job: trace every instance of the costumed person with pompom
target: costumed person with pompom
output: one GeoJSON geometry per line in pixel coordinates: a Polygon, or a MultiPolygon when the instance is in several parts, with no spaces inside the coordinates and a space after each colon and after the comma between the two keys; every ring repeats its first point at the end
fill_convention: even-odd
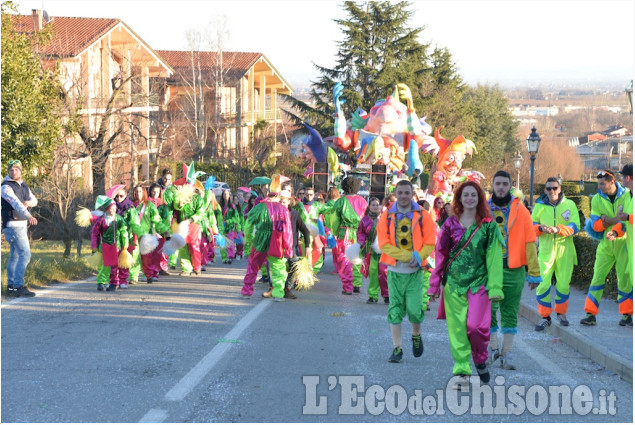
{"type": "Polygon", "coordinates": [[[505,242],[503,246],[503,287],[504,299],[499,303],[493,303],[491,308],[490,351],[489,364],[493,364],[499,358],[503,369],[512,370],[516,369],[512,356],[513,340],[518,331],[517,320],[523,288],[525,281],[533,291],[542,281],[537,254],[536,241],[536,235],[530,213],[521,200],[511,195],[511,176],[501,169],[494,174],[492,186],[493,192],[488,203],[494,220],[498,225],[505,242]],[[501,312],[500,329],[502,336],[502,346],[499,344],[497,310],[501,312]]]}
{"type": "MultiPolygon", "coordinates": [[[[161,186],[157,183],[153,183],[148,190],[149,195],[148,200],[156,206],[160,216],[163,221],[168,224],[168,230],[161,236],[165,239],[164,243],[170,238],[169,229],[171,227],[172,217],[173,213],[169,206],[166,205],[163,199],[161,186]]],[[[159,264],[159,275],[164,275],[168,276],[171,275],[168,269],[168,257],[162,248],[159,254],[160,259],[159,264]]]]}
{"type": "Polygon", "coordinates": [[[342,188],[344,192],[344,196],[335,201],[333,208],[334,215],[332,221],[332,232],[334,232],[337,239],[337,263],[339,276],[342,282],[342,294],[346,295],[350,295],[354,292],[359,293],[362,285],[362,277],[359,264],[352,265],[346,255],[346,248],[356,242],[357,230],[362,217],[368,205],[365,199],[361,196],[357,194],[360,188],[361,184],[360,180],[351,176],[347,176],[342,182],[342,188]]]}
{"type": "Polygon", "coordinates": [[[139,240],[139,251],[141,258],[141,265],[148,284],[151,284],[158,279],[162,257],[162,250],[165,243],[165,239],[162,235],[169,230],[170,224],[169,217],[166,219],[162,218],[156,205],[158,202],[155,197],[153,201],[148,199],[146,192],[141,185],[137,185],[133,190],[133,203],[135,206],[139,220],[130,224],[130,228],[139,240]]]}
{"type": "Polygon", "coordinates": [[[214,262],[215,252],[215,237],[219,234],[218,219],[222,217],[221,211],[212,188],[217,177],[211,176],[207,178],[204,187],[205,191],[204,198],[204,206],[202,224],[201,253],[202,257],[202,265],[205,266],[214,262]]]}
{"type": "Polygon", "coordinates": [[[224,264],[231,264],[235,257],[235,240],[237,233],[241,228],[242,221],[240,217],[240,214],[231,199],[231,192],[227,189],[222,192],[219,203],[222,213],[222,234],[229,240],[225,248],[221,248],[221,256],[224,264]]]}
{"type": "Polygon", "coordinates": [[[201,274],[201,254],[200,247],[201,231],[200,224],[203,206],[203,197],[196,193],[195,185],[199,187],[200,192],[204,192],[204,188],[201,183],[197,181],[197,177],[205,173],[196,171],[194,167],[194,162],[189,165],[183,164],[184,177],[175,181],[172,186],[168,187],[164,193],[164,201],[172,208],[177,228],[180,226],[186,245],[180,248],[178,252],[181,268],[180,276],[189,276],[193,273],[197,276],[201,274]]]}
{"type": "Polygon", "coordinates": [[[414,357],[420,357],[423,353],[423,344],[421,336],[421,323],[424,317],[423,304],[423,261],[433,252],[435,240],[435,230],[433,221],[429,214],[413,201],[413,186],[409,180],[402,180],[397,183],[395,190],[396,200],[391,207],[382,213],[377,224],[378,245],[382,253],[380,261],[388,266],[388,287],[390,296],[387,320],[390,326],[394,348],[388,362],[396,363],[401,362],[403,355],[401,331],[403,318],[407,315],[412,327],[412,340],[414,357]]]}
{"type": "Polygon", "coordinates": [[[378,219],[381,212],[381,205],[378,198],[371,197],[365,214],[361,221],[357,231],[357,242],[360,246],[360,254],[364,259],[364,267],[362,267],[362,274],[369,279],[367,304],[377,304],[380,291],[385,302],[389,303],[389,294],[387,280],[387,265],[379,262],[381,255],[381,251],[376,243],[377,232],[376,228],[378,219]]]}
{"type": "Polygon", "coordinates": [[[244,224],[244,215],[243,211],[245,203],[242,193],[240,191],[232,195],[232,201],[237,210],[238,216],[240,220],[240,230],[236,231],[237,235],[234,241],[235,243],[235,258],[243,259],[244,255],[244,236],[243,232],[244,224]]]}
{"type": "Polygon", "coordinates": [[[323,248],[326,242],[323,220],[319,217],[324,214],[328,214],[333,208],[333,206],[328,206],[323,203],[315,201],[315,190],[311,187],[307,187],[305,190],[305,197],[303,201],[303,204],[306,211],[306,219],[308,223],[318,228],[318,235],[314,236],[311,241],[312,251],[312,263],[315,273],[319,273],[323,264],[323,258],[322,254],[323,248]]]}
{"type": "MultiPolygon", "coordinates": [[[[280,202],[283,206],[287,207],[289,211],[292,229],[293,239],[292,258],[287,259],[287,271],[288,273],[284,290],[284,298],[291,299],[296,299],[297,297],[292,291],[296,278],[301,278],[293,272],[295,266],[300,261],[304,258],[309,266],[308,273],[313,274],[310,264],[311,249],[310,246],[310,233],[308,229],[298,213],[293,207],[296,202],[292,195],[292,192],[288,189],[283,189],[281,192],[280,202]],[[299,235],[303,236],[304,246],[301,255],[299,247],[299,235]]],[[[272,295],[273,287],[271,284],[269,290],[261,295],[269,299],[272,295]]]]}
{"type": "Polygon", "coordinates": [[[615,264],[617,278],[619,311],[622,316],[619,325],[623,326],[632,324],[633,303],[632,298],[632,279],[628,280],[628,275],[625,271],[630,264],[628,257],[627,241],[626,237],[610,239],[605,235],[613,230],[622,220],[616,216],[629,208],[627,204],[632,202],[629,192],[621,185],[617,181],[613,172],[609,170],[602,170],[597,174],[598,186],[598,192],[591,200],[591,216],[587,221],[585,228],[588,234],[600,241],[597,247],[592,280],[586,298],[584,309],[587,314],[579,323],[588,326],[596,325],[596,317],[599,312],[599,304],[602,297],[607,276],[615,264]]]}
{"type": "Polygon", "coordinates": [[[536,298],[541,319],[534,330],[541,331],[551,324],[552,305],[551,300],[552,278],[555,272],[556,283],[555,292],[555,310],[560,326],[570,326],[566,317],[570,288],[570,282],[574,267],[577,263],[577,255],[573,240],[573,235],[579,232],[580,226],[579,216],[575,203],[565,197],[557,177],[549,177],[545,184],[544,194],[539,197],[535,204],[532,214],[532,218],[536,234],[538,238],[538,259],[541,271],[542,282],[536,289],[536,298]]]}
{"type": "Polygon", "coordinates": [[[123,218],[127,224],[128,230],[129,243],[127,248],[132,257],[132,263],[131,267],[127,269],[123,269],[119,272],[120,288],[124,289],[128,287],[128,283],[136,285],[141,267],[139,260],[139,250],[138,246],[139,242],[138,238],[131,230],[132,225],[139,222],[139,218],[133,203],[128,197],[125,189],[125,185],[115,185],[106,192],[106,195],[115,201],[117,206],[117,214],[123,218]]]}
{"type": "Polygon", "coordinates": [[[497,224],[493,222],[484,191],[477,182],[468,181],[457,186],[453,200],[454,215],[447,219],[442,227],[436,245],[436,266],[430,278],[428,293],[432,299],[441,297],[438,319],[446,319],[451,352],[454,360],[453,376],[461,376],[456,385],[468,385],[467,378],[472,373],[470,358],[474,361],[480,380],[484,383],[490,382],[490,374],[487,367],[488,353],[488,343],[490,339],[491,305],[503,299],[503,270],[502,251],[503,239],[497,224]]]}
{"type": "Polygon", "coordinates": [[[104,209],[105,213],[95,211],[93,215],[96,217],[91,231],[91,247],[93,252],[101,251],[103,262],[98,271],[97,278],[97,291],[115,291],[125,279],[121,280],[120,276],[124,270],[126,278],[128,275],[127,270],[131,265],[132,259],[128,249],[129,241],[128,226],[125,220],[117,213],[117,204],[108,196],[98,195],[95,205],[95,210],[104,209]]]}
{"type": "Polygon", "coordinates": [[[265,200],[254,207],[249,213],[247,222],[257,230],[253,237],[253,246],[248,258],[248,264],[241,291],[242,296],[252,296],[253,288],[260,267],[267,261],[269,265],[273,301],[284,301],[284,289],[287,276],[287,264],[286,259],[292,257],[293,240],[291,220],[288,209],[279,202],[279,193],[271,192],[265,200]]]}

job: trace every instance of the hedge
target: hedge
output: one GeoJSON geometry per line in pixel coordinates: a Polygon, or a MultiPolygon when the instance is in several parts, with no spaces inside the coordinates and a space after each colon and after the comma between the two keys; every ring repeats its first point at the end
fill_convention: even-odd
{"type": "MultiPolygon", "coordinates": [[[[582,195],[580,196],[567,196],[567,198],[571,200],[575,203],[578,210],[585,218],[590,218],[590,213],[591,197],[582,195]]],[[[581,228],[585,227],[581,216],[581,228]]]]}
{"type": "MultiPolygon", "coordinates": [[[[573,236],[577,255],[578,264],[574,268],[571,281],[571,285],[587,292],[593,276],[596,250],[599,242],[590,237],[583,231],[573,236]]],[[[617,295],[617,277],[614,267],[608,275],[606,279],[606,284],[604,294],[607,298],[615,299],[617,295]]]]}

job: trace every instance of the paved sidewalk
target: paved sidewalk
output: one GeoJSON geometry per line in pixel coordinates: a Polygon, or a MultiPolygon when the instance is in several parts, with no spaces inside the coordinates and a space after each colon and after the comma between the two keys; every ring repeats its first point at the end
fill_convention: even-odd
{"type": "MultiPolygon", "coordinates": [[[[572,286],[570,296],[567,317],[570,323],[570,327],[562,327],[557,323],[556,314],[552,312],[552,324],[544,331],[554,336],[605,368],[619,375],[625,380],[632,383],[633,369],[633,328],[619,326],[618,323],[621,318],[617,304],[614,300],[603,298],[600,303],[600,311],[597,317],[597,326],[585,326],[580,324],[580,320],[585,317],[584,306],[586,293],[572,286]]],[[[537,311],[535,293],[526,286],[523,292],[519,313],[523,317],[535,324],[539,321],[540,317],[537,311]]],[[[552,303],[555,296],[555,290],[552,289],[552,303]]]]}

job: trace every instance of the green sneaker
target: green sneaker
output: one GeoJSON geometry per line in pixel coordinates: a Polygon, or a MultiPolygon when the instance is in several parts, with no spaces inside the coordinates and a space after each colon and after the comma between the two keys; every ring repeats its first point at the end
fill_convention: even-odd
{"type": "Polygon", "coordinates": [[[418,358],[419,357],[423,354],[424,349],[422,341],[421,335],[413,335],[412,337],[413,353],[414,357],[418,358]]]}
{"type": "Polygon", "coordinates": [[[588,326],[592,326],[596,325],[596,317],[593,315],[589,313],[587,313],[587,315],[585,318],[581,319],[580,324],[588,326]]]}
{"type": "Polygon", "coordinates": [[[402,361],[403,353],[403,351],[401,347],[395,347],[389,359],[389,362],[394,363],[398,363],[402,361]]]}
{"type": "Polygon", "coordinates": [[[625,314],[619,323],[619,326],[628,326],[632,327],[633,325],[632,317],[631,315],[627,315],[625,314]]]}

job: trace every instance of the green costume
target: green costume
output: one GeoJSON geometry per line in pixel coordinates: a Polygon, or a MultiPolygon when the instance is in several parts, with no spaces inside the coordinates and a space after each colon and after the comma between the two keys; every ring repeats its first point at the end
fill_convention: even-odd
{"type": "Polygon", "coordinates": [[[555,271],[556,281],[556,292],[555,309],[557,314],[567,314],[568,302],[570,292],[569,287],[573,268],[577,263],[577,256],[572,236],[579,231],[580,225],[578,210],[575,203],[562,195],[555,205],[551,204],[548,196],[544,193],[536,202],[532,215],[532,219],[536,232],[539,237],[538,252],[538,259],[541,271],[542,281],[536,289],[536,296],[539,314],[543,317],[549,317],[552,311],[550,298],[552,277],[555,271]],[[542,233],[540,230],[542,226],[559,227],[559,232],[554,234],[542,233]]]}
{"type": "Polygon", "coordinates": [[[605,194],[600,191],[591,199],[591,211],[590,224],[595,232],[601,235],[601,239],[596,250],[596,257],[593,276],[587,295],[584,311],[593,315],[597,315],[599,311],[599,304],[603,294],[606,278],[611,269],[615,264],[618,284],[618,301],[620,313],[632,315],[632,275],[629,281],[629,272],[626,271],[627,267],[632,266],[632,257],[627,248],[627,237],[622,237],[610,242],[606,237],[606,233],[613,230],[614,225],[604,229],[601,218],[604,215],[611,218],[616,217],[617,213],[632,210],[632,198],[629,191],[616,182],[617,190],[613,201],[605,194]]]}

